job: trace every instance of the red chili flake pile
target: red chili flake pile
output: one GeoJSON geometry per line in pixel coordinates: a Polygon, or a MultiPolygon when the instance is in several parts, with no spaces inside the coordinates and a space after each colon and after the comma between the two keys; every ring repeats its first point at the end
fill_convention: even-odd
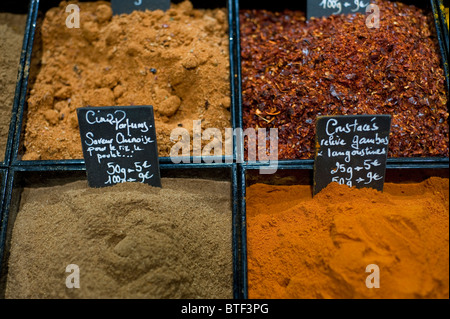
{"type": "Polygon", "coordinates": [[[244,128],[279,128],[279,159],[310,159],[314,157],[315,120],[317,115],[372,114],[390,114],[392,118],[389,153],[388,157],[449,157],[449,140],[447,95],[438,44],[432,30],[433,23],[431,15],[416,7],[388,1],[376,1],[380,8],[380,29],[367,28],[365,14],[356,14],[314,18],[307,22],[303,12],[286,10],[282,12],[271,12],[263,10],[240,10],[242,73],[243,116],[244,128]]]}

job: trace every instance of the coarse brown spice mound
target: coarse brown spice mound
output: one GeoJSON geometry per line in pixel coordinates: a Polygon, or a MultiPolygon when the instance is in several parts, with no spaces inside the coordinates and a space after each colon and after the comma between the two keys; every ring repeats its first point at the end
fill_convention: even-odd
{"type": "Polygon", "coordinates": [[[245,128],[279,128],[279,159],[308,159],[314,156],[315,121],[317,115],[370,114],[390,114],[392,118],[389,153],[389,157],[449,157],[449,140],[447,95],[439,48],[432,30],[434,23],[431,16],[421,9],[400,3],[387,1],[375,1],[380,7],[381,17],[379,29],[366,27],[366,15],[360,14],[332,16],[306,21],[304,13],[297,11],[271,12],[263,10],[244,10],[240,11],[241,35],[243,118],[245,128]]]}
{"type": "Polygon", "coordinates": [[[41,28],[42,46],[41,68],[29,93],[24,140],[24,160],[73,159],[83,158],[76,114],[76,108],[87,106],[153,105],[155,110],[155,125],[160,156],[169,156],[171,147],[177,142],[169,140],[172,130],[179,127],[185,128],[192,134],[193,120],[201,120],[203,130],[210,127],[222,129],[230,127],[230,96],[228,27],[226,9],[196,10],[188,0],[173,6],[167,11],[136,11],[128,15],[113,16],[110,3],[102,1],[94,2],[68,2],[62,1],[59,7],[50,9],[46,14],[41,28]],[[68,14],[64,10],[69,3],[76,3],[80,8],[80,28],[68,29],[65,25],[68,14]]]}

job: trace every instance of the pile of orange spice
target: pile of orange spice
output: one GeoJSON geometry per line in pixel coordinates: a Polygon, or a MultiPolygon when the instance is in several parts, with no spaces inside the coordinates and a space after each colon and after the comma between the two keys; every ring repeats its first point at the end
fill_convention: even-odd
{"type": "Polygon", "coordinates": [[[358,189],[332,183],[312,198],[310,185],[276,186],[256,183],[246,189],[247,214],[248,298],[346,298],[449,298],[449,178],[432,177],[420,183],[402,184],[386,183],[382,192],[371,189],[358,189]],[[370,288],[366,287],[366,278],[371,274],[366,272],[366,267],[372,263],[379,267],[380,288],[370,288]]]}

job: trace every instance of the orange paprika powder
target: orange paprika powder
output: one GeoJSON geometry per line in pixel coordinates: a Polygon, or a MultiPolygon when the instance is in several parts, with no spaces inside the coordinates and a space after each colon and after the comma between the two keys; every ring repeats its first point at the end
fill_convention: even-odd
{"type": "Polygon", "coordinates": [[[246,202],[247,210],[248,298],[420,298],[449,298],[449,178],[432,177],[420,183],[404,184],[386,183],[382,192],[371,189],[358,189],[332,183],[312,198],[310,186],[275,186],[263,184],[255,184],[247,188],[246,202]],[[372,274],[366,271],[366,266],[376,264],[379,269],[379,288],[367,288],[365,279],[372,274]]]}

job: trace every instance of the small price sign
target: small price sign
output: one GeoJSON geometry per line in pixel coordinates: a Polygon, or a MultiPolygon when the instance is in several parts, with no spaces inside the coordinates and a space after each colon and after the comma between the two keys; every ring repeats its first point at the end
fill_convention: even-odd
{"type": "Polygon", "coordinates": [[[367,8],[370,4],[370,0],[307,0],[307,19],[310,19],[312,17],[318,17],[334,15],[339,14],[348,14],[360,12],[361,13],[365,13],[367,8]]]}
{"type": "Polygon", "coordinates": [[[111,0],[111,5],[114,15],[123,14],[129,14],[136,10],[145,11],[146,9],[151,11],[159,9],[165,11],[170,8],[170,0],[111,0]]]}
{"type": "Polygon", "coordinates": [[[335,182],[359,188],[370,187],[382,191],[383,189],[389,140],[391,115],[344,115],[342,116],[322,116],[317,118],[316,127],[316,144],[314,168],[314,182],[313,193],[316,194],[330,183],[335,182]]]}
{"type": "Polygon", "coordinates": [[[77,113],[80,133],[88,180],[90,187],[104,187],[127,182],[138,182],[160,187],[161,185],[153,108],[152,106],[129,106],[125,107],[86,107],[77,109],[77,113]]]}

